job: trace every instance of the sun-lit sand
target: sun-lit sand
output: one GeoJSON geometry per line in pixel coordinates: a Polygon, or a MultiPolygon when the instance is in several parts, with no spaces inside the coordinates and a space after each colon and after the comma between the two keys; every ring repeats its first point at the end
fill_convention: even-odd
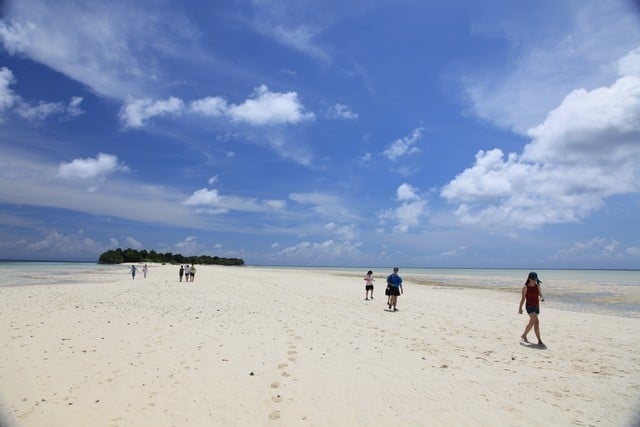
{"type": "Polygon", "coordinates": [[[640,320],[542,308],[541,327],[547,350],[526,346],[518,342],[527,316],[517,314],[520,284],[514,284],[513,292],[423,286],[406,282],[396,313],[385,311],[384,278],[389,272],[376,272],[375,300],[365,301],[363,275],[316,270],[199,266],[194,283],[177,283],[177,267],[152,265],[148,279],[129,277],[126,267],[75,278],[80,283],[0,288],[0,411],[0,425],[35,426],[407,426],[623,426],[635,423],[640,395],[640,320]]]}

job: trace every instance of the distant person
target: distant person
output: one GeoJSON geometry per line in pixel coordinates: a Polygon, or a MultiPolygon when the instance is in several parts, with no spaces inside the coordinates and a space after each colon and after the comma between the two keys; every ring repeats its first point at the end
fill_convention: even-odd
{"type": "Polygon", "coordinates": [[[542,342],[540,334],[539,321],[540,306],[539,301],[544,301],[540,286],[541,283],[536,272],[530,272],[525,284],[522,289],[522,294],[518,310],[519,314],[523,314],[523,303],[529,316],[529,321],[525,328],[524,332],[521,336],[521,338],[525,343],[529,343],[527,335],[533,327],[533,329],[538,341],[537,345],[544,348],[545,344],[542,342]]]}
{"type": "Polygon", "coordinates": [[[194,263],[191,267],[189,275],[190,277],[190,281],[193,282],[195,277],[196,269],[195,265],[194,263]]]}
{"type": "Polygon", "coordinates": [[[148,267],[146,263],[145,263],[142,269],[143,273],[143,277],[146,279],[148,271],[148,267]]]}
{"type": "Polygon", "coordinates": [[[185,281],[188,282],[189,282],[190,277],[190,273],[191,267],[187,264],[185,268],[185,281]]]}
{"type": "Polygon", "coordinates": [[[394,267],[392,274],[387,277],[387,284],[389,291],[389,296],[388,303],[389,309],[393,309],[394,312],[398,311],[397,306],[397,297],[403,293],[402,282],[402,278],[398,275],[399,267],[394,267]]]}
{"type": "Polygon", "coordinates": [[[372,277],[373,273],[370,269],[364,278],[365,284],[365,300],[369,300],[369,292],[371,292],[371,299],[374,299],[373,295],[374,287],[374,283],[372,283],[376,280],[372,277]]]}
{"type": "Polygon", "coordinates": [[[131,265],[130,272],[132,276],[132,279],[135,279],[135,276],[137,272],[137,269],[135,265],[131,265]]]}
{"type": "Polygon", "coordinates": [[[179,271],[179,281],[182,282],[183,276],[185,272],[185,270],[184,265],[181,265],[179,271]]]}

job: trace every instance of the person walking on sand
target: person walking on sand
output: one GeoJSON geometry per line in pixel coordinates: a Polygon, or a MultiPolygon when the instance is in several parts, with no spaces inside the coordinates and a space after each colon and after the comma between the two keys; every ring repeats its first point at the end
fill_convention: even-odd
{"type": "Polygon", "coordinates": [[[191,267],[187,264],[184,271],[185,275],[185,281],[188,282],[189,282],[190,274],[191,267]]]}
{"type": "Polygon", "coordinates": [[[195,282],[194,281],[196,270],[195,264],[192,264],[189,275],[190,277],[190,281],[193,282],[195,282]]]}
{"type": "Polygon", "coordinates": [[[137,272],[137,269],[135,265],[131,265],[130,272],[132,276],[132,279],[135,279],[135,276],[137,272]]]}
{"type": "Polygon", "coordinates": [[[390,297],[388,301],[388,307],[394,311],[398,311],[397,306],[397,297],[403,293],[402,282],[403,284],[402,278],[398,275],[399,267],[394,267],[392,274],[387,277],[387,285],[389,289],[389,293],[390,297]]]}
{"type": "Polygon", "coordinates": [[[527,335],[533,327],[533,329],[538,341],[537,345],[544,348],[545,344],[542,342],[540,334],[539,321],[540,306],[539,302],[544,300],[540,287],[541,281],[540,281],[536,272],[530,272],[525,284],[522,289],[522,293],[518,313],[523,314],[523,303],[529,316],[529,321],[525,328],[521,338],[525,343],[529,343],[527,335]]]}
{"type": "Polygon", "coordinates": [[[179,281],[182,282],[183,276],[185,271],[184,266],[185,265],[181,265],[179,271],[179,281]]]}
{"type": "Polygon", "coordinates": [[[373,294],[374,286],[373,281],[374,283],[375,279],[373,279],[373,271],[369,270],[366,275],[364,279],[365,283],[365,300],[369,300],[369,292],[371,292],[371,300],[374,299],[373,294]]]}
{"type": "Polygon", "coordinates": [[[142,269],[143,273],[143,277],[146,279],[148,271],[148,267],[146,263],[145,263],[142,269]]]}

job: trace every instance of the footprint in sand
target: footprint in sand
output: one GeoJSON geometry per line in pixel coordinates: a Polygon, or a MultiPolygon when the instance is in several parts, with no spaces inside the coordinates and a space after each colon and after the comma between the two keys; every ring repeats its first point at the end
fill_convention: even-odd
{"type": "Polygon", "coordinates": [[[280,385],[280,383],[276,381],[272,382],[270,386],[271,386],[271,388],[275,389],[279,387],[280,385]]]}
{"type": "Polygon", "coordinates": [[[285,371],[286,372],[282,372],[281,376],[285,377],[289,377],[290,375],[289,373],[285,371]]]}
{"type": "Polygon", "coordinates": [[[282,363],[278,365],[279,370],[280,369],[284,369],[282,368],[288,367],[288,364],[284,363],[282,363]]]}
{"type": "Polygon", "coordinates": [[[269,414],[269,418],[273,420],[279,419],[280,417],[280,411],[273,411],[273,412],[269,414]]]}
{"type": "Polygon", "coordinates": [[[280,395],[278,394],[274,396],[273,395],[272,400],[273,402],[278,403],[282,401],[283,399],[284,398],[280,395]]]}

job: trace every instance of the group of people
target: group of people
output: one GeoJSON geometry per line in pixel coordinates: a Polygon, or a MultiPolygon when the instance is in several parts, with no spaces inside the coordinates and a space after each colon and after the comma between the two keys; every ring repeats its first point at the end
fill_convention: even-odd
{"type": "MultiPolygon", "coordinates": [[[[393,273],[387,277],[387,286],[384,294],[387,295],[387,303],[389,310],[398,311],[397,306],[397,299],[399,295],[403,294],[402,279],[398,274],[399,268],[394,266],[393,273]]],[[[374,291],[374,283],[373,273],[370,269],[364,278],[365,282],[365,300],[374,299],[373,293],[374,291]],[[369,298],[369,292],[371,295],[369,298]]]]}
{"type": "Polygon", "coordinates": [[[187,264],[185,268],[185,265],[181,265],[179,271],[179,281],[182,282],[184,277],[186,282],[193,282],[195,277],[196,269],[195,265],[194,264],[190,265],[187,264]]]}
{"type": "MultiPolygon", "coordinates": [[[[138,270],[138,268],[134,265],[132,264],[130,269],[130,273],[132,277],[134,280],[138,270]]],[[[141,270],[143,273],[144,278],[146,278],[148,273],[148,267],[145,263],[141,270]]]]}
{"type": "MultiPolygon", "coordinates": [[[[542,348],[546,347],[541,338],[539,325],[540,301],[544,302],[544,298],[540,286],[542,282],[539,278],[536,272],[530,272],[521,291],[521,297],[519,305],[518,313],[523,314],[523,304],[529,317],[529,321],[526,326],[521,338],[526,344],[530,343],[527,337],[528,333],[533,329],[537,339],[537,346],[542,348]]],[[[402,279],[398,274],[399,268],[394,266],[393,271],[387,278],[387,286],[385,292],[387,296],[387,303],[389,310],[398,311],[397,306],[397,300],[399,295],[403,294],[402,279]]],[[[365,285],[365,300],[373,300],[374,282],[373,273],[370,269],[364,277],[365,285]]]]}

